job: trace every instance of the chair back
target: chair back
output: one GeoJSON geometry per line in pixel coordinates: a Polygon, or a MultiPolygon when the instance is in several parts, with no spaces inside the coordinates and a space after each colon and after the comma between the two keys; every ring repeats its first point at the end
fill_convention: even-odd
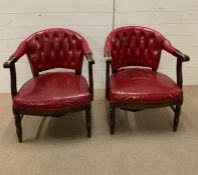
{"type": "Polygon", "coordinates": [[[105,48],[105,52],[109,52],[111,54],[112,60],[112,69],[115,71],[120,68],[122,67],[131,66],[138,66],[149,67],[153,69],[153,70],[157,70],[157,69],[159,65],[161,54],[162,49],[167,49],[167,45],[170,45],[170,43],[166,38],[156,31],[152,29],[147,28],[138,26],[125,26],[127,27],[122,27],[114,30],[109,34],[106,40],[105,48]]]}
{"type": "Polygon", "coordinates": [[[77,71],[81,71],[82,67],[83,55],[86,51],[86,53],[90,51],[89,47],[85,39],[79,34],[71,30],[58,28],[51,28],[53,29],[48,29],[37,32],[33,34],[24,41],[26,44],[26,51],[31,67],[33,73],[36,73],[50,69],[57,68],[63,68],[72,69],[77,71]]]}

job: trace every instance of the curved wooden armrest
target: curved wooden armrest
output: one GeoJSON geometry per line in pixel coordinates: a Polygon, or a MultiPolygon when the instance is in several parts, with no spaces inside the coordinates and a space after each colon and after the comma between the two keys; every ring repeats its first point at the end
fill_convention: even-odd
{"type": "Polygon", "coordinates": [[[190,57],[188,55],[184,54],[180,51],[171,45],[171,44],[167,39],[164,43],[163,49],[170,53],[171,54],[179,59],[183,62],[189,61],[190,59],[190,57]]]}
{"type": "Polygon", "coordinates": [[[176,67],[177,73],[177,85],[182,88],[183,86],[183,82],[182,67],[182,62],[186,62],[190,60],[190,57],[188,55],[184,54],[180,51],[176,49],[172,54],[173,55],[176,57],[177,57],[177,69],[176,67]]]}
{"type": "Polygon", "coordinates": [[[107,64],[108,63],[111,63],[112,62],[112,58],[110,57],[106,59],[107,64]]]}
{"type": "Polygon", "coordinates": [[[104,57],[107,57],[106,60],[105,60],[107,64],[110,64],[112,62],[111,53],[106,51],[104,53],[104,57]]]}
{"type": "Polygon", "coordinates": [[[176,48],[172,46],[170,42],[167,39],[165,43],[164,41],[164,44],[163,49],[167,51],[169,53],[176,57],[177,57],[177,68],[176,66],[177,74],[177,84],[181,89],[183,85],[182,65],[182,62],[185,62],[190,60],[190,57],[185,54],[184,54],[180,51],[176,49],[176,48]]]}
{"type": "Polygon", "coordinates": [[[178,50],[177,50],[172,54],[175,56],[181,59],[182,62],[185,62],[190,61],[190,57],[187,55],[178,50]]]}
{"type": "Polygon", "coordinates": [[[111,53],[109,51],[105,51],[104,53],[104,57],[111,57],[111,53]]]}
{"type": "Polygon", "coordinates": [[[15,98],[13,97],[17,94],[17,90],[16,75],[15,62],[17,62],[19,58],[20,58],[25,54],[27,50],[26,43],[24,40],[21,44],[20,42],[20,44],[16,50],[12,55],[3,65],[4,68],[10,68],[11,85],[11,90],[12,98],[15,98]]]}
{"type": "Polygon", "coordinates": [[[22,41],[16,50],[12,55],[3,65],[4,68],[11,68],[11,66],[13,66],[15,62],[25,54],[27,50],[26,43],[24,40],[23,43],[22,41]]]}
{"type": "Polygon", "coordinates": [[[88,62],[92,64],[95,64],[95,62],[92,56],[92,53],[87,53],[89,54],[85,54],[85,58],[86,57],[88,62]]]}
{"type": "Polygon", "coordinates": [[[3,67],[6,68],[10,68],[16,61],[17,63],[18,58],[13,56],[11,56],[5,63],[4,61],[3,67]]]}
{"type": "Polygon", "coordinates": [[[168,42],[166,42],[164,46],[164,50],[165,50],[174,56],[177,57],[177,68],[176,66],[177,72],[177,85],[182,88],[183,84],[182,66],[182,62],[185,62],[190,60],[190,57],[185,54],[184,54],[180,51],[175,48],[168,42]]]}

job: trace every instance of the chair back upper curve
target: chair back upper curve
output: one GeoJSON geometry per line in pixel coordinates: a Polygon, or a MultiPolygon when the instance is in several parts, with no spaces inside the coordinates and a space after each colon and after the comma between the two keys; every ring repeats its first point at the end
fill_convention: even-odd
{"type": "Polygon", "coordinates": [[[64,68],[77,70],[81,71],[83,58],[83,54],[90,53],[92,53],[91,52],[87,43],[85,39],[79,34],[71,30],[58,28],[51,28],[53,29],[48,29],[37,32],[33,34],[23,41],[20,45],[18,49],[20,55],[20,48],[26,49],[26,53],[30,63],[31,67],[33,73],[36,73],[50,69],[57,68],[64,68]]]}
{"type": "Polygon", "coordinates": [[[121,27],[114,30],[108,35],[105,46],[105,52],[109,52],[111,54],[112,60],[112,70],[116,70],[122,67],[129,66],[138,66],[149,67],[155,70],[157,70],[160,60],[161,53],[162,49],[169,51],[169,52],[173,52],[174,49],[166,38],[156,31],[152,29],[144,27],[136,26],[127,26],[125,27],[121,27]]]}

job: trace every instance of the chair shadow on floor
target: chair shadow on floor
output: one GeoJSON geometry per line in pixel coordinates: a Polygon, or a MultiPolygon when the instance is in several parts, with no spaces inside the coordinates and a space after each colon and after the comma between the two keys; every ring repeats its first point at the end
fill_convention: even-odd
{"type": "MultiPolygon", "coordinates": [[[[27,136],[27,134],[25,139],[24,137],[24,142],[40,141],[38,140],[40,139],[47,140],[58,139],[67,138],[65,139],[72,140],[78,138],[80,138],[87,139],[86,135],[85,122],[85,116],[83,112],[82,110],[82,112],[78,112],[68,113],[63,116],[59,117],[42,117],[42,119],[38,122],[36,122],[38,126],[34,128],[31,129],[31,131],[37,133],[33,136],[27,136]]],[[[25,123],[30,125],[31,119],[25,123]]]]}
{"type": "Polygon", "coordinates": [[[167,133],[168,132],[172,132],[172,129],[174,114],[169,108],[157,108],[153,109],[146,109],[141,111],[135,112],[130,112],[118,109],[116,109],[116,122],[115,135],[117,134],[121,134],[125,133],[132,134],[136,133],[149,135],[150,134],[154,133],[159,134],[167,133]]]}

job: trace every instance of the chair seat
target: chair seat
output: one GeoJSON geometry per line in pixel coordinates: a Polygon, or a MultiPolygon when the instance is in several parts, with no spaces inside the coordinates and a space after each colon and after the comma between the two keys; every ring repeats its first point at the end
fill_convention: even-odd
{"type": "Polygon", "coordinates": [[[13,105],[14,109],[25,109],[42,110],[59,109],[78,106],[85,104],[89,104],[91,101],[91,97],[86,79],[82,76],[71,73],[57,72],[55,73],[50,73],[42,74],[38,77],[32,78],[25,83],[21,88],[13,100],[13,105]]]}
{"type": "Polygon", "coordinates": [[[125,69],[111,75],[110,79],[109,100],[113,102],[140,103],[156,103],[169,101],[176,100],[182,100],[183,98],[183,94],[182,90],[172,79],[165,75],[161,73],[155,72],[151,70],[136,68],[132,68],[134,69],[125,69]]]}

